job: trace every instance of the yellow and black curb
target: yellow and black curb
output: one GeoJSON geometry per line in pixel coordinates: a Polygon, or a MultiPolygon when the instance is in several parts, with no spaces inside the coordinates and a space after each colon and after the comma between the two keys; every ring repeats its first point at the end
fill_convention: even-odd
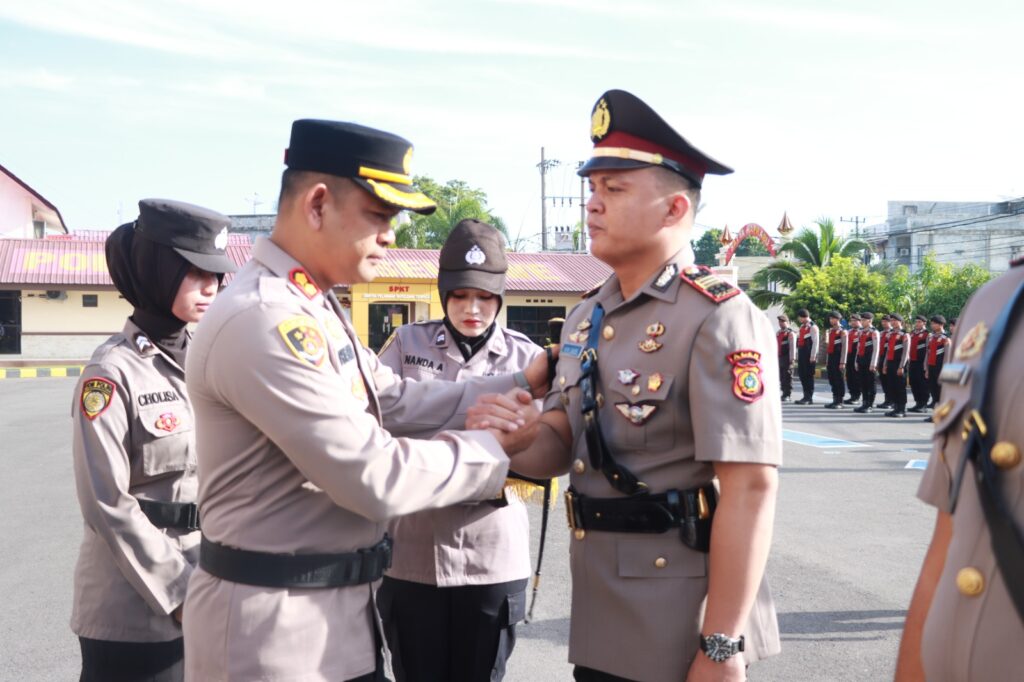
{"type": "Polygon", "coordinates": [[[85,365],[74,365],[72,366],[50,366],[28,367],[0,367],[0,379],[21,379],[55,377],[79,377],[85,365]]]}

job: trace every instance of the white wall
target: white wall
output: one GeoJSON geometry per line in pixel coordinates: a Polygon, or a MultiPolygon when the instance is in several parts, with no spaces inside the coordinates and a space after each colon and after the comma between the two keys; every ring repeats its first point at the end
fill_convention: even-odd
{"type": "Polygon", "coordinates": [[[29,238],[33,236],[32,223],[32,196],[22,187],[5,174],[0,172],[0,237],[11,238],[29,238]]]}

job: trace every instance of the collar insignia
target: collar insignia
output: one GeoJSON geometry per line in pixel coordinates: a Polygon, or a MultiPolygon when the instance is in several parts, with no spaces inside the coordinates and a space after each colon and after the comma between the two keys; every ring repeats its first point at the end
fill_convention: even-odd
{"type": "Polygon", "coordinates": [[[679,272],[678,265],[671,263],[665,267],[653,284],[653,288],[661,292],[665,292],[674,278],[676,277],[679,272]]]}

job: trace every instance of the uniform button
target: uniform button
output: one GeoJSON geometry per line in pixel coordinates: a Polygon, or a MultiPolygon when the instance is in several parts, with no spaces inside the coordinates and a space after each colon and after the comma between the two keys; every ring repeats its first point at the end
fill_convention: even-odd
{"type": "Polygon", "coordinates": [[[585,535],[586,535],[586,531],[582,529],[577,529],[574,531],[574,535],[575,539],[580,540],[584,539],[585,535]]]}
{"type": "Polygon", "coordinates": [[[657,557],[654,562],[654,566],[659,569],[662,569],[666,567],[668,563],[664,557],[657,557]]]}
{"type": "Polygon", "coordinates": [[[634,385],[631,389],[631,394],[635,396],[639,395],[641,391],[641,390],[640,386],[636,385],[634,385]]]}
{"type": "Polygon", "coordinates": [[[614,336],[615,332],[613,327],[607,324],[602,331],[602,335],[605,340],[611,340],[614,336]]]}
{"type": "Polygon", "coordinates": [[[977,569],[972,567],[962,568],[957,574],[956,579],[957,589],[965,596],[972,597],[980,595],[985,589],[983,574],[977,569]]]}
{"type": "Polygon", "coordinates": [[[605,400],[603,394],[598,393],[596,397],[596,403],[599,409],[600,408],[604,406],[605,400]]]}
{"type": "Polygon", "coordinates": [[[990,453],[991,460],[995,465],[1001,469],[1009,469],[1014,467],[1020,463],[1021,459],[1021,451],[1015,444],[1007,441],[1003,441],[995,444],[990,453]]]}
{"type": "Polygon", "coordinates": [[[564,375],[559,377],[559,384],[560,386],[564,386],[566,382],[566,379],[564,375]]]}
{"type": "Polygon", "coordinates": [[[582,474],[586,471],[586,467],[585,462],[581,459],[576,459],[573,464],[573,469],[574,473],[578,474],[582,474]]]}

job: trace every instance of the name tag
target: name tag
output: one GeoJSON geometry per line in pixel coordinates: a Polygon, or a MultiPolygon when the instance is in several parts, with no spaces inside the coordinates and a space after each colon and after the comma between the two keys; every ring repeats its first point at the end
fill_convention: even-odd
{"type": "Polygon", "coordinates": [[[355,356],[353,346],[347,345],[339,349],[338,353],[339,363],[342,365],[346,364],[354,359],[355,356]]]}
{"type": "Polygon", "coordinates": [[[963,363],[948,363],[943,366],[939,376],[939,381],[945,383],[953,383],[961,385],[965,385],[969,380],[971,372],[971,367],[963,363]]]}
{"type": "Polygon", "coordinates": [[[583,345],[573,344],[563,344],[560,353],[570,357],[579,358],[583,349],[583,345]]]}

